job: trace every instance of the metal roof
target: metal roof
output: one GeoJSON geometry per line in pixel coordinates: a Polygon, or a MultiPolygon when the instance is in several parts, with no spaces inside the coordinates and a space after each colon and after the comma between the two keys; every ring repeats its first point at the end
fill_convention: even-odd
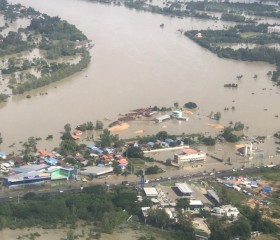
{"type": "Polygon", "coordinates": [[[156,188],[152,187],[144,187],[144,191],[147,197],[148,195],[148,197],[151,196],[158,196],[158,192],[156,188]]]}
{"type": "Polygon", "coordinates": [[[95,166],[92,166],[84,168],[86,170],[82,170],[81,169],[80,174],[85,175],[97,175],[97,176],[112,172],[113,172],[113,168],[111,167],[101,167],[95,166]]]}
{"type": "Polygon", "coordinates": [[[189,194],[193,193],[193,191],[189,185],[185,183],[177,183],[175,184],[177,188],[181,191],[181,193],[185,194],[189,194]]]}
{"type": "Polygon", "coordinates": [[[161,116],[160,116],[154,119],[158,120],[156,121],[161,121],[166,120],[171,118],[170,115],[163,115],[161,116]]]}
{"type": "Polygon", "coordinates": [[[208,190],[207,191],[208,195],[213,198],[218,202],[216,203],[220,203],[220,200],[217,194],[214,190],[210,189],[208,190]]]}
{"type": "Polygon", "coordinates": [[[201,200],[190,200],[190,206],[203,206],[203,204],[201,200]]]}
{"type": "Polygon", "coordinates": [[[43,164],[35,164],[31,165],[26,165],[10,169],[12,170],[10,171],[21,173],[27,173],[41,170],[45,169],[49,167],[49,165],[43,164]]]}

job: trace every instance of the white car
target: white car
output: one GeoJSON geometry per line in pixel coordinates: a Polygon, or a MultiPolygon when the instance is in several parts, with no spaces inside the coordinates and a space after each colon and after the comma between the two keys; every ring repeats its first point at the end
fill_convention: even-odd
{"type": "Polygon", "coordinates": [[[233,172],[236,172],[236,169],[232,169],[233,172]]]}

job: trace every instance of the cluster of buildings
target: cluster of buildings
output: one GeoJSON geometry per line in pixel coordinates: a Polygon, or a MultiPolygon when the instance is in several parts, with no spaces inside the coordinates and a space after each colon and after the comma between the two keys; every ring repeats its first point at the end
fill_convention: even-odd
{"type": "Polygon", "coordinates": [[[188,121],[188,118],[183,116],[183,112],[180,110],[174,110],[176,111],[172,111],[171,115],[163,115],[155,118],[152,120],[156,123],[160,123],[171,119],[171,118],[184,121],[188,121]]]}
{"type": "Polygon", "coordinates": [[[60,180],[80,180],[80,176],[87,176],[94,177],[113,172],[115,170],[112,166],[114,162],[118,164],[117,165],[121,170],[125,170],[129,162],[123,157],[115,153],[115,149],[107,148],[103,150],[91,144],[87,146],[87,147],[91,154],[86,158],[77,153],[75,156],[67,156],[65,157],[56,152],[49,152],[44,149],[39,149],[35,155],[35,161],[27,164],[21,156],[17,156],[9,155],[3,152],[2,151],[0,157],[2,160],[1,165],[2,179],[3,185],[7,187],[12,187],[29,185],[34,184],[40,184],[51,181],[60,180]],[[69,163],[66,158],[74,159],[75,163],[69,163]]]}
{"type": "Polygon", "coordinates": [[[280,33],[280,26],[268,26],[267,31],[269,33],[280,33]]]}
{"type": "MultiPolygon", "coordinates": [[[[158,185],[154,187],[144,187],[143,189],[146,197],[150,199],[152,201],[153,205],[152,207],[142,207],[142,213],[145,218],[149,215],[148,214],[149,209],[154,209],[158,208],[166,210],[165,211],[172,220],[176,221],[177,214],[176,207],[176,201],[172,200],[171,199],[169,195],[161,189],[160,185],[158,185]]],[[[200,200],[194,199],[192,195],[193,191],[190,185],[186,183],[176,183],[175,186],[176,186],[176,190],[175,191],[181,196],[179,197],[184,197],[189,199],[189,206],[188,210],[191,211],[199,211],[199,210],[204,208],[204,203],[200,200]]],[[[142,200],[142,198],[139,199],[142,200]]]]}
{"type": "Polygon", "coordinates": [[[224,216],[230,218],[234,218],[234,219],[238,218],[240,214],[239,210],[235,207],[231,205],[225,205],[218,207],[214,207],[211,211],[211,215],[218,216],[222,216],[220,217],[224,216]]]}
{"type": "Polygon", "coordinates": [[[262,186],[260,178],[255,178],[251,180],[245,177],[241,176],[237,177],[228,177],[224,179],[216,179],[217,182],[222,184],[228,188],[232,189],[233,190],[240,191],[247,196],[251,196],[256,193],[261,193],[267,195],[271,193],[273,189],[272,188],[271,186],[262,186]]]}

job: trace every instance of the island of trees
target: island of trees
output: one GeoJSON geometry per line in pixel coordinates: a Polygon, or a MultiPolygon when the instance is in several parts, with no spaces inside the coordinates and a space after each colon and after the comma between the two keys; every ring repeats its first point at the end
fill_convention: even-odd
{"type": "Polygon", "coordinates": [[[20,27],[15,31],[10,31],[5,35],[0,34],[0,56],[4,58],[2,62],[2,71],[6,89],[4,86],[0,94],[0,101],[6,101],[9,96],[13,94],[21,94],[27,91],[41,87],[65,78],[87,67],[91,58],[88,50],[92,45],[85,35],[73,25],[57,17],[51,17],[45,14],[40,13],[31,8],[27,8],[19,4],[16,5],[8,4],[6,0],[0,0],[0,13],[4,15],[5,25],[1,30],[9,29],[9,24],[15,22],[20,18],[30,22],[26,28],[20,27]],[[40,51],[36,57],[29,57],[35,50],[40,51]],[[17,54],[16,56],[11,54],[17,54]]]}

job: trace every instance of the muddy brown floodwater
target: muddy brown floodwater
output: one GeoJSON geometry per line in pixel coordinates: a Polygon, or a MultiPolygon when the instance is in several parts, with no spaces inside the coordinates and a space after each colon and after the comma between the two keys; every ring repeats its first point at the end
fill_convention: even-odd
{"type": "Polygon", "coordinates": [[[24,141],[31,136],[44,138],[50,134],[54,135],[54,141],[42,141],[38,143],[38,147],[44,147],[50,150],[59,143],[59,133],[67,122],[74,126],[89,121],[103,120],[105,118],[115,120],[119,113],[125,113],[132,109],[149,106],[173,106],[173,102],[179,102],[180,106],[189,101],[197,102],[199,109],[190,118],[188,122],[169,121],[163,125],[155,125],[145,122],[133,122],[128,129],[119,133],[122,138],[134,136],[138,134],[152,134],[164,129],[171,133],[208,132],[213,134],[220,131],[206,125],[211,122],[207,116],[212,112],[220,111],[223,115],[219,123],[228,127],[230,121],[240,121],[250,128],[245,133],[251,135],[271,135],[280,128],[279,119],[273,116],[280,114],[279,101],[279,88],[275,87],[267,76],[267,72],[275,69],[275,66],[260,62],[245,62],[222,59],[202,48],[181,34],[176,30],[205,29],[209,28],[220,29],[230,23],[212,21],[190,18],[182,19],[127,9],[126,8],[76,0],[11,0],[12,3],[20,3],[53,16],[57,15],[75,25],[85,33],[96,45],[91,49],[92,61],[87,69],[57,83],[22,95],[11,98],[9,102],[0,105],[0,131],[4,140],[0,150],[11,151],[6,147],[15,142],[17,147],[20,140],[24,141]],[[226,83],[238,83],[238,89],[226,89],[222,86],[226,83]],[[234,106],[236,110],[222,111],[226,107],[230,108],[234,106]],[[242,80],[236,80],[236,75],[243,75],[242,80]],[[31,95],[32,99],[26,99],[27,94],[31,95]],[[46,91],[48,95],[39,95],[46,91]],[[164,28],[159,27],[164,22],[164,28]],[[257,79],[252,78],[256,73],[257,79]]]}

